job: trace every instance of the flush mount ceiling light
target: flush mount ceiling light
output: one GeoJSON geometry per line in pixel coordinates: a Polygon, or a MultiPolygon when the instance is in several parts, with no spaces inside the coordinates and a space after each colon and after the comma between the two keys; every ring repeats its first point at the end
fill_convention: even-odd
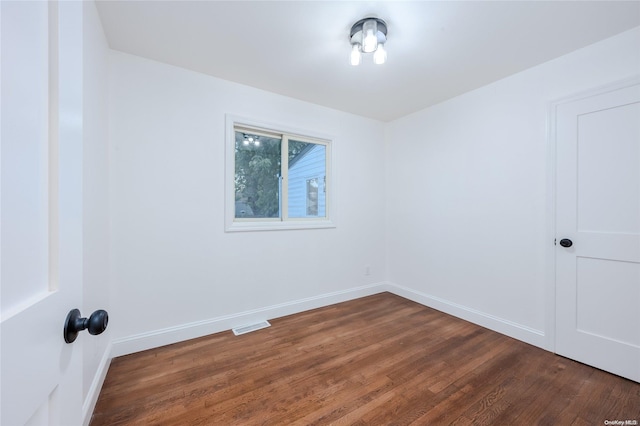
{"type": "Polygon", "coordinates": [[[387,55],[385,45],[387,38],[387,25],[383,20],[376,18],[366,18],[360,20],[353,25],[350,32],[351,53],[350,60],[351,64],[355,66],[360,64],[362,53],[373,53],[373,60],[375,64],[382,64],[386,62],[387,55]]]}

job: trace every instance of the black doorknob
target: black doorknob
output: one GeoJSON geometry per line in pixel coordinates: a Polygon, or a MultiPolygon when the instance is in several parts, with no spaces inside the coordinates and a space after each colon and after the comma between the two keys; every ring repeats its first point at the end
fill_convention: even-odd
{"type": "Polygon", "coordinates": [[[563,239],[561,240],[560,241],[560,245],[563,247],[567,248],[572,246],[573,244],[573,242],[569,239],[563,239]]]}
{"type": "Polygon", "coordinates": [[[64,327],[64,339],[66,343],[71,343],[75,341],[79,332],[83,330],[87,329],[91,335],[97,335],[102,333],[107,328],[108,322],[108,313],[104,310],[98,310],[92,313],[89,318],[82,318],[79,309],[72,309],[67,316],[64,327]]]}

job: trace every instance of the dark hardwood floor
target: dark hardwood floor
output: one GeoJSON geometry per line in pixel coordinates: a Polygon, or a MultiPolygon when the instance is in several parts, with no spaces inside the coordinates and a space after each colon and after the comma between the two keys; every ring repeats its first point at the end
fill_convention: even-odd
{"type": "Polygon", "coordinates": [[[640,384],[570,360],[388,293],[376,295],[269,321],[272,327],[237,337],[230,331],[113,359],[93,415],[91,425],[281,425],[285,424],[432,425],[450,424],[503,425],[606,425],[605,420],[636,420],[640,425],[640,384]]]}

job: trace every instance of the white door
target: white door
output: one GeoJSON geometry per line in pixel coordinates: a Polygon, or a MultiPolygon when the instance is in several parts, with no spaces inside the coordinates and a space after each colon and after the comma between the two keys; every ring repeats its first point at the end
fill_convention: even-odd
{"type": "Polygon", "coordinates": [[[556,110],[557,189],[556,197],[556,353],[636,381],[640,381],[640,85],[636,82],[606,92],[557,105],[556,110]]]}
{"type": "Polygon", "coordinates": [[[63,324],[70,309],[80,307],[82,283],[82,2],[21,2],[1,1],[0,6],[1,32],[1,229],[1,315],[0,322],[1,405],[0,422],[3,426],[60,424],[71,426],[81,424],[82,393],[81,384],[82,358],[81,337],[73,344],[65,344],[63,337],[63,324]]]}

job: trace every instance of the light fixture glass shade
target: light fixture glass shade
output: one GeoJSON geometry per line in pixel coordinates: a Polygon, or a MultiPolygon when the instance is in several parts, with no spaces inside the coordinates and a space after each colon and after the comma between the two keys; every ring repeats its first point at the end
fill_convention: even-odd
{"type": "Polygon", "coordinates": [[[384,64],[385,63],[387,58],[387,53],[384,44],[378,44],[378,47],[375,52],[373,56],[373,62],[378,65],[384,64]]]}
{"type": "Polygon", "coordinates": [[[362,34],[362,51],[366,53],[374,52],[378,48],[377,27],[377,21],[374,19],[369,19],[363,23],[362,34]]]}
{"type": "Polygon", "coordinates": [[[356,66],[360,64],[361,60],[361,55],[362,57],[359,46],[357,43],[352,45],[352,48],[350,56],[350,61],[351,65],[356,66]]]}

